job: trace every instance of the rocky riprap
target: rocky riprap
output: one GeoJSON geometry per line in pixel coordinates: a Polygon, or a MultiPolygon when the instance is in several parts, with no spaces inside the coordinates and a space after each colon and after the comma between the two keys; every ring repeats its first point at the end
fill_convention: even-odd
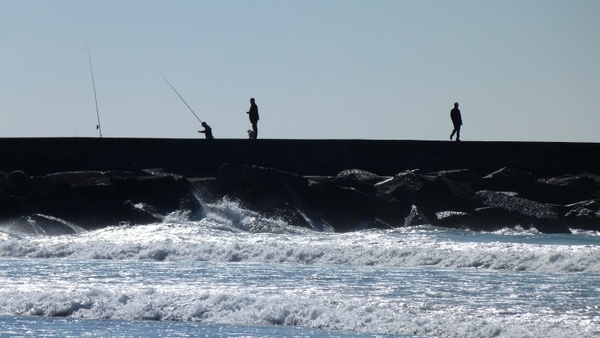
{"type": "Polygon", "coordinates": [[[591,173],[571,174],[558,177],[535,177],[532,173],[505,168],[483,175],[468,169],[428,172],[409,170],[390,176],[381,176],[361,170],[345,170],[334,176],[304,176],[269,168],[247,165],[237,169],[224,163],[215,177],[201,178],[187,178],[155,170],[145,170],[134,173],[117,171],[91,171],[69,172],[32,176],[20,171],[0,174],[0,222],[23,231],[51,234],[71,233],[80,229],[94,229],[117,224],[146,224],[159,221],[172,212],[186,212],[193,215],[202,215],[202,205],[195,196],[200,196],[207,202],[226,198],[238,201],[241,205],[266,217],[281,218],[292,224],[318,230],[329,229],[342,232],[373,228],[389,228],[425,224],[444,227],[491,231],[509,227],[534,228],[543,233],[570,233],[571,229],[600,230],[599,176],[591,173]]]}
{"type": "Polygon", "coordinates": [[[598,196],[600,177],[590,173],[548,178],[536,178],[531,173],[507,168],[503,168],[483,176],[469,169],[441,171],[424,173],[417,170],[407,170],[392,176],[381,176],[361,170],[345,170],[332,177],[306,177],[273,169],[254,166],[245,166],[240,170],[224,164],[215,179],[195,181],[195,185],[201,188],[206,196],[234,198],[250,209],[270,217],[280,217],[294,224],[319,229],[330,225],[335,231],[344,232],[370,228],[389,228],[425,224],[437,226],[487,231],[493,231],[508,227],[534,228],[543,233],[571,233],[570,229],[600,230],[600,203],[598,196]]]}
{"type": "Polygon", "coordinates": [[[48,234],[72,233],[78,229],[90,230],[118,224],[146,224],[160,221],[168,214],[178,210],[199,211],[202,207],[193,194],[193,188],[189,181],[182,177],[155,171],[140,172],[135,174],[130,172],[103,172],[89,171],[56,173],[32,177],[21,171],[15,171],[7,174],[0,172],[0,222],[21,231],[48,234]]]}

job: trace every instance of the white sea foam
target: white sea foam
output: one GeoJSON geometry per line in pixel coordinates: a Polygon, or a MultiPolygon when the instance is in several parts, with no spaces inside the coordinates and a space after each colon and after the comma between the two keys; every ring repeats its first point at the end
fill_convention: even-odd
{"type": "Polygon", "coordinates": [[[159,261],[189,261],[291,263],[333,265],[380,266],[404,266],[409,267],[432,266],[447,268],[467,268],[520,271],[563,272],[600,272],[600,237],[588,232],[571,235],[546,235],[516,230],[506,230],[494,233],[485,233],[429,227],[411,227],[385,231],[381,230],[362,231],[343,234],[313,231],[288,225],[282,220],[264,218],[260,215],[241,208],[235,203],[227,201],[212,207],[212,211],[199,220],[190,220],[189,215],[173,214],[162,223],[134,226],[116,226],[94,231],[62,236],[34,236],[1,232],[0,257],[57,258],[159,261]]]}
{"type": "Polygon", "coordinates": [[[599,335],[600,319],[598,274],[600,270],[600,237],[596,233],[580,231],[572,235],[547,235],[521,229],[506,229],[493,233],[467,231],[426,226],[341,233],[317,231],[291,226],[282,220],[266,218],[231,201],[207,205],[202,215],[174,213],[158,224],[118,226],[70,235],[50,236],[12,231],[10,226],[0,233],[0,316],[67,316],[74,318],[127,320],[163,320],[237,325],[289,325],[332,330],[423,336],[522,337],[560,337],[576,332],[581,338],[599,335]]]}
{"type": "Polygon", "coordinates": [[[593,298],[585,297],[599,284],[594,275],[575,276],[568,274],[558,281],[554,274],[537,274],[482,272],[474,270],[463,272],[442,269],[420,268],[351,267],[240,263],[182,262],[86,261],[51,259],[0,261],[5,275],[0,277],[3,287],[0,291],[0,315],[26,315],[98,319],[187,321],[193,322],[256,325],[287,325],[346,331],[427,336],[512,337],[562,336],[576,331],[580,337],[591,337],[598,333],[598,316],[600,309],[593,298]],[[30,277],[24,282],[22,275],[30,277]]]}

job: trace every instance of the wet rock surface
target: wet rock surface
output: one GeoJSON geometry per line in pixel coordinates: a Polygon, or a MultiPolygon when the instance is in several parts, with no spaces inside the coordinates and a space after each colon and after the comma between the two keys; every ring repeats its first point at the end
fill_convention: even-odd
{"type": "Polygon", "coordinates": [[[145,224],[159,221],[171,212],[182,211],[196,212],[202,208],[194,195],[192,186],[188,180],[182,177],[167,174],[155,175],[148,173],[106,172],[88,171],[56,173],[38,176],[30,176],[23,172],[17,171],[9,173],[0,173],[0,221],[34,233],[59,234],[72,232],[75,227],[87,230],[118,224],[145,224]]]}
{"type": "Polygon", "coordinates": [[[550,177],[538,177],[527,171],[504,168],[488,173],[479,173],[469,169],[461,169],[426,172],[418,170],[406,170],[389,177],[358,169],[343,170],[334,176],[305,176],[280,170],[252,165],[234,166],[223,164],[214,177],[187,178],[157,169],[132,172],[120,171],[80,171],[31,176],[22,171],[0,172],[0,221],[22,231],[52,235],[66,234],[123,223],[144,224],[161,221],[168,214],[174,212],[187,212],[201,214],[202,207],[196,195],[208,202],[224,198],[236,200],[244,207],[257,212],[266,217],[280,218],[292,224],[317,230],[331,230],[342,232],[373,228],[391,228],[424,224],[481,231],[493,231],[508,227],[534,228],[543,233],[570,233],[572,229],[600,230],[599,176],[591,173],[550,177]]]}
{"type": "Polygon", "coordinates": [[[589,173],[548,178],[538,178],[529,172],[506,168],[482,175],[472,170],[465,169],[424,172],[417,170],[407,170],[392,176],[382,176],[366,171],[354,169],[341,171],[337,176],[303,177],[273,169],[245,165],[241,171],[225,164],[214,182],[207,184],[198,182],[204,191],[210,191],[213,198],[231,197],[251,209],[298,222],[293,224],[306,226],[318,224],[322,227],[331,226],[335,231],[344,232],[370,228],[390,228],[423,224],[454,228],[463,228],[481,231],[495,231],[507,227],[529,229],[534,228],[543,233],[570,233],[572,229],[600,230],[600,203],[598,199],[600,179],[597,175],[589,173]]]}

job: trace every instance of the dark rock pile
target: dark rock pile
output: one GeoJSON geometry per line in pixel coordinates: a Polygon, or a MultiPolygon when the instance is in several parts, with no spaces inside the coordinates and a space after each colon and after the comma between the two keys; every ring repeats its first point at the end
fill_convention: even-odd
{"type": "Polygon", "coordinates": [[[193,194],[191,185],[187,179],[159,172],[149,172],[134,174],[126,172],[97,172],[93,171],[57,173],[32,177],[21,171],[15,171],[7,174],[0,171],[0,222],[11,225],[21,231],[48,234],[58,234],[71,233],[80,229],[94,229],[117,224],[146,224],[159,221],[167,214],[180,210],[197,211],[202,207],[193,194]]]}
{"type": "Polygon", "coordinates": [[[203,208],[195,196],[199,195],[208,202],[226,197],[237,200],[245,207],[267,217],[281,218],[294,225],[320,230],[326,229],[342,232],[373,228],[389,228],[425,224],[444,227],[491,231],[507,227],[534,228],[543,233],[570,233],[571,229],[600,230],[600,177],[590,173],[548,178],[539,178],[528,172],[504,168],[484,176],[469,169],[431,172],[408,170],[392,176],[381,176],[361,170],[345,170],[334,176],[302,176],[274,169],[247,165],[239,169],[224,163],[215,178],[187,178],[149,169],[139,173],[90,171],[57,173],[32,177],[23,172],[0,173],[0,222],[11,225],[19,230],[49,234],[71,233],[80,229],[94,229],[122,223],[145,224],[160,221],[168,214],[177,211],[189,211],[197,214],[203,208]]]}
{"type": "Polygon", "coordinates": [[[237,199],[246,207],[269,216],[282,217],[293,224],[315,228],[322,228],[329,225],[336,231],[343,232],[369,228],[388,228],[424,224],[446,227],[490,231],[508,227],[534,228],[543,233],[571,233],[570,229],[600,230],[600,202],[599,198],[600,176],[588,173],[550,178],[536,178],[531,173],[505,168],[484,176],[467,169],[422,173],[417,170],[404,171],[394,176],[383,177],[362,170],[344,170],[334,177],[305,177],[272,169],[245,165],[241,171],[227,165],[223,165],[216,179],[195,182],[206,192],[210,192],[215,198],[229,196],[237,199]]]}

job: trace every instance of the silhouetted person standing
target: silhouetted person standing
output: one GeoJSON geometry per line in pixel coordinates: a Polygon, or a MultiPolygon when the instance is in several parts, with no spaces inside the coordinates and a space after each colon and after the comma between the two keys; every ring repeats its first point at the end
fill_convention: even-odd
{"type": "Polygon", "coordinates": [[[212,129],[206,122],[202,122],[201,124],[204,128],[205,129],[198,132],[203,133],[204,133],[206,139],[214,139],[214,137],[212,133],[212,129]]]}
{"type": "Polygon", "coordinates": [[[450,114],[451,118],[454,128],[450,136],[451,141],[456,133],[456,141],[460,141],[460,130],[462,125],[462,121],[461,114],[460,110],[458,109],[459,105],[458,103],[454,103],[454,107],[451,111],[450,114]]]}
{"type": "Polygon", "coordinates": [[[258,132],[257,124],[259,119],[258,107],[255,103],[255,99],[251,97],[250,102],[251,106],[247,114],[249,114],[249,119],[251,123],[252,127],[253,134],[252,138],[255,139],[257,138],[258,132]]]}

